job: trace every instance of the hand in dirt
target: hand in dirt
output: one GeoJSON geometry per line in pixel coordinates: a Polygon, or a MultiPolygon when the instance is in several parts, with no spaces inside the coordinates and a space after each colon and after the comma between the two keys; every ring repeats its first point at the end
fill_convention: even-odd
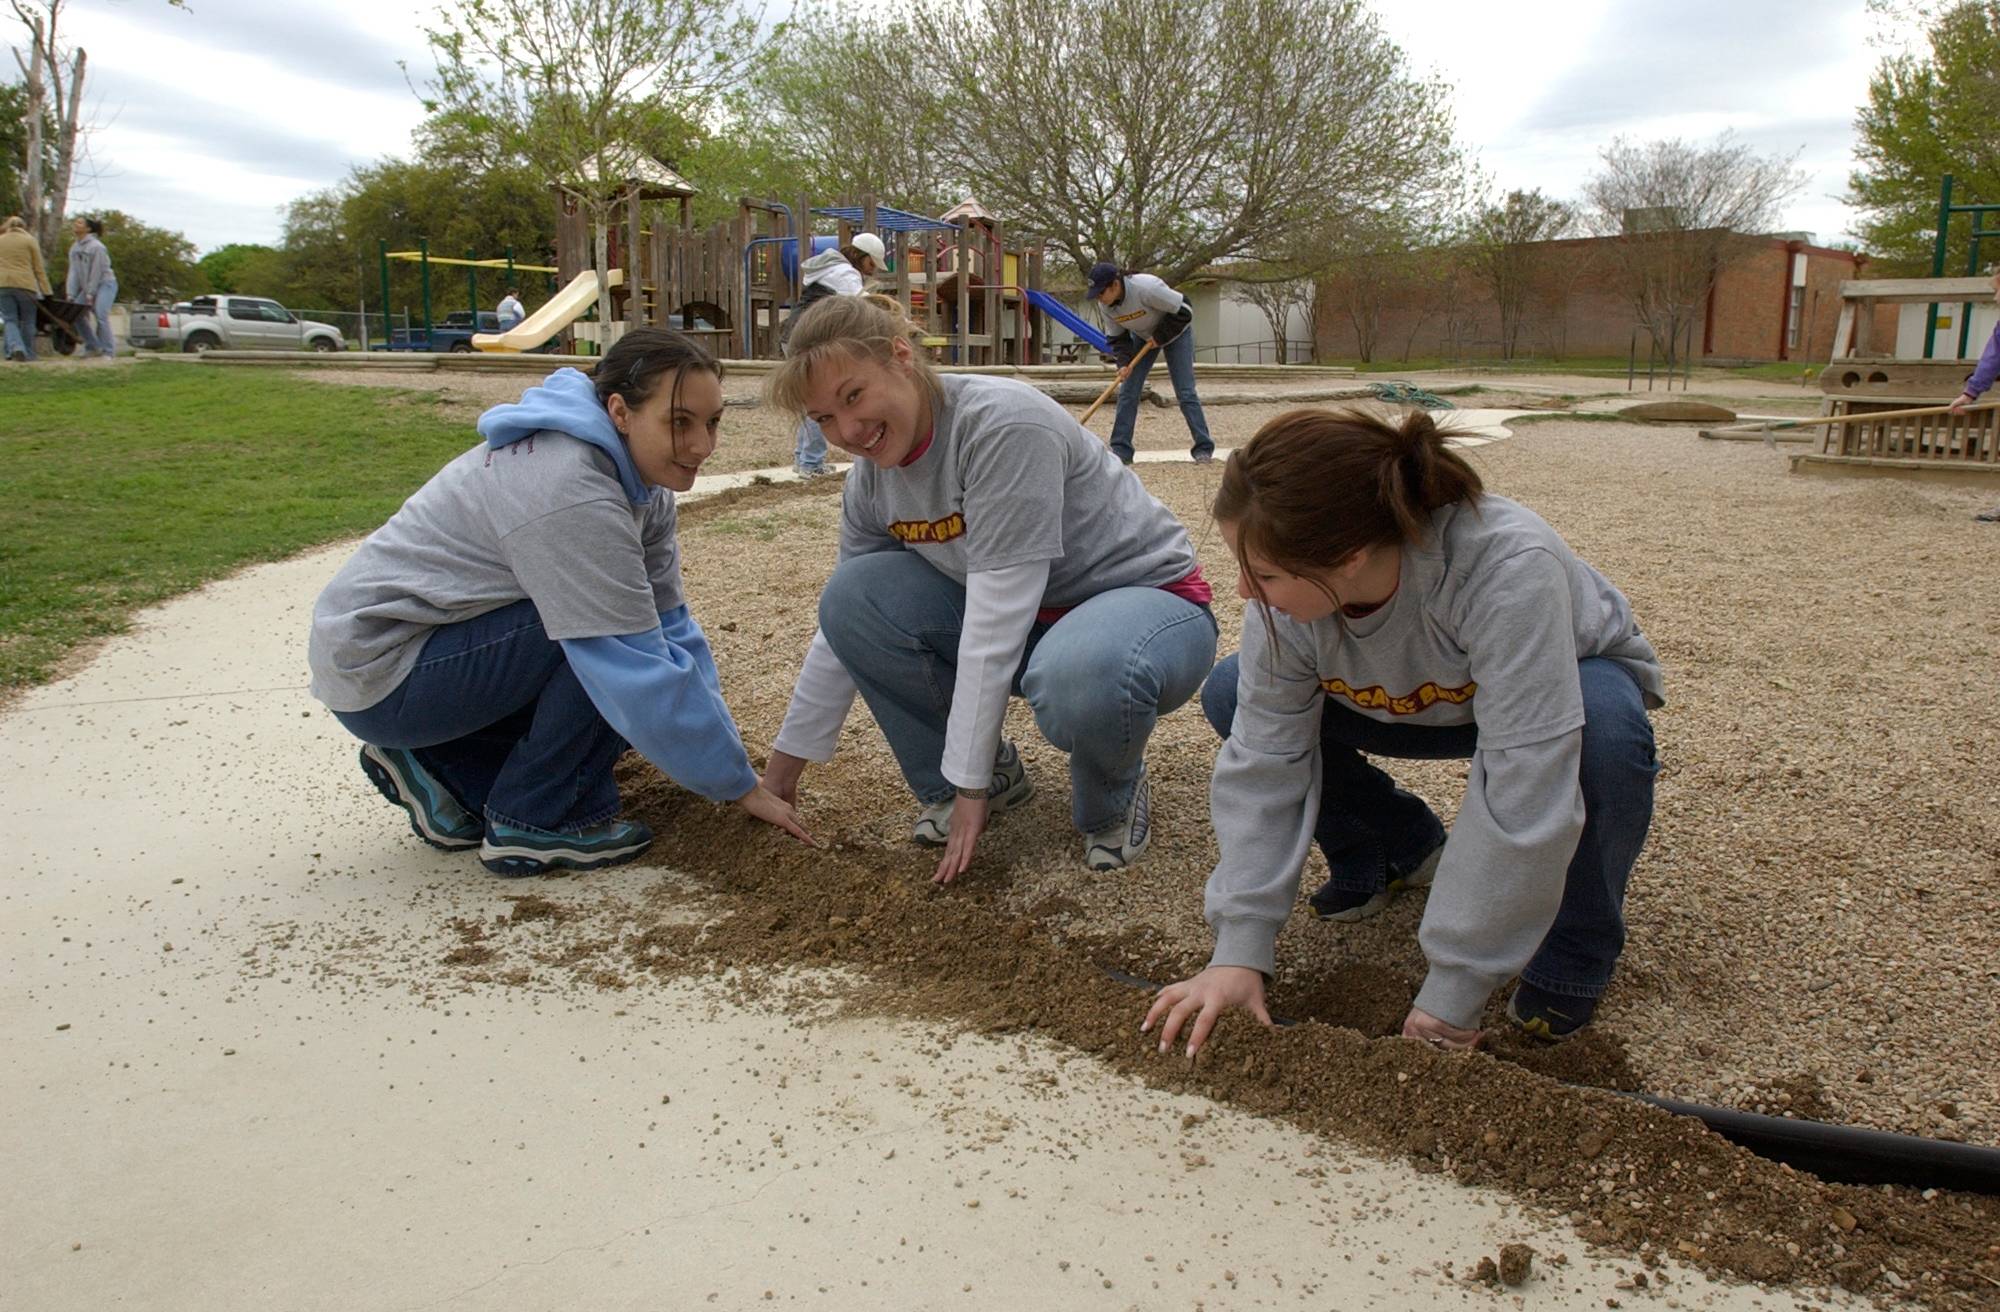
{"type": "Polygon", "coordinates": [[[1423,1041],[1444,1050],[1470,1050],[1477,1047],[1485,1037],[1483,1030],[1457,1027],[1421,1009],[1413,1007],[1402,1026],[1402,1037],[1423,1041]]]}
{"type": "Polygon", "coordinates": [[[1252,968],[1230,966],[1211,966],[1195,977],[1161,988],[1140,1028],[1144,1034],[1164,1015],[1159,1045],[1162,1055],[1168,1052],[1184,1024],[1193,1019],[1186,1046],[1187,1057],[1192,1061],[1223,1014],[1232,1008],[1246,1009],[1266,1028],[1274,1025],[1265,1004],[1263,973],[1252,968]]]}
{"type": "Polygon", "coordinates": [[[761,784],[734,803],[753,817],[784,830],[808,845],[818,847],[817,843],[803,827],[793,804],[761,784]]]}
{"type": "Polygon", "coordinates": [[[955,802],[949,822],[949,835],[945,853],[937,868],[933,883],[948,884],[969,867],[976,845],[986,826],[989,813],[988,799],[959,796],[955,802]]]}
{"type": "Polygon", "coordinates": [[[788,804],[796,806],[798,799],[798,787],[807,763],[801,758],[774,750],[770,754],[760,786],[788,804]]]}
{"type": "Polygon", "coordinates": [[[1954,412],[1960,412],[1976,402],[1976,398],[1967,393],[1962,393],[1949,403],[1949,409],[1954,412]]]}

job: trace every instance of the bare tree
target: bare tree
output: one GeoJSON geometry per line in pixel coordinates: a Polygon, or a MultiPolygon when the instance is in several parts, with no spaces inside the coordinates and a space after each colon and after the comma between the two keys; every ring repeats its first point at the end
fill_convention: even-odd
{"type": "Polygon", "coordinates": [[[1079,268],[1106,257],[1177,280],[1204,266],[1233,258],[1270,258],[1290,230],[1400,204],[1418,205],[1460,172],[1444,90],[1412,77],[1401,50],[1382,33],[1359,0],[924,0],[912,20],[939,85],[944,166],[988,206],[1041,234],[1079,268]]]}
{"type": "Polygon", "coordinates": [[[1565,236],[1575,226],[1576,216],[1572,206],[1534,191],[1509,191],[1500,203],[1480,205],[1466,231],[1465,261],[1487,289],[1499,311],[1501,358],[1510,360],[1516,355],[1525,320],[1546,259],[1540,244],[1565,236]]]}
{"type": "Polygon", "coordinates": [[[1295,310],[1310,310],[1314,297],[1314,281],[1308,278],[1283,276],[1283,271],[1273,271],[1274,276],[1265,279],[1247,278],[1232,280],[1231,285],[1263,315],[1270,329],[1275,347],[1277,364],[1290,362],[1288,327],[1295,310]]]}
{"type": "Polygon", "coordinates": [[[452,115],[463,130],[495,141],[497,157],[522,159],[588,214],[594,230],[594,265],[599,278],[599,322],[610,325],[608,237],[612,216],[631,195],[626,183],[644,169],[641,146],[661,135],[663,119],[696,120],[705,102],[738,82],[763,45],[757,15],[742,11],[734,0],[463,0],[438,12],[440,27],[424,29],[438,65],[425,108],[452,115]]]}
{"type": "Polygon", "coordinates": [[[1723,271],[1775,225],[1784,204],[1804,186],[1804,174],[1794,166],[1798,156],[1764,156],[1726,133],[1706,147],[1674,138],[1637,144],[1621,138],[1601,152],[1602,168],[1585,186],[1593,226],[1600,235],[1615,236],[1609,257],[1618,263],[1634,314],[1673,369],[1679,362],[1681,346],[1723,271]]]}
{"type": "Polygon", "coordinates": [[[25,79],[24,133],[25,141],[20,200],[21,213],[45,251],[53,251],[66,210],[79,137],[82,91],[85,79],[86,53],[80,49],[71,50],[60,38],[59,29],[65,0],[8,0],[16,16],[28,30],[28,55],[17,49],[13,53],[25,79]],[[56,135],[52,150],[43,134],[51,124],[56,135]]]}

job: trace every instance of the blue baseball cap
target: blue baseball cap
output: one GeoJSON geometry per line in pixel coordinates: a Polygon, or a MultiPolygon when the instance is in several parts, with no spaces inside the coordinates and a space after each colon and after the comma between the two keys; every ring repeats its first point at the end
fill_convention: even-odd
{"type": "Polygon", "coordinates": [[[1121,279],[1122,275],[1120,268],[1114,262],[1102,261],[1093,265],[1089,271],[1088,280],[1088,296],[1093,299],[1101,295],[1105,289],[1121,279]]]}

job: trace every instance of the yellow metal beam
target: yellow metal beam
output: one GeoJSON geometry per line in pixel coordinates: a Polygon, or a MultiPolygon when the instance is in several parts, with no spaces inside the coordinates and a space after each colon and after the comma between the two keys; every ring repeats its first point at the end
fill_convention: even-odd
{"type": "MultiPolygon", "coordinates": [[[[431,255],[428,262],[434,264],[504,270],[510,267],[517,272],[541,272],[553,274],[559,272],[556,267],[534,265],[516,262],[510,266],[506,259],[467,260],[431,255]]],[[[421,251],[386,252],[387,258],[415,262],[421,261],[424,257],[421,251]]]]}

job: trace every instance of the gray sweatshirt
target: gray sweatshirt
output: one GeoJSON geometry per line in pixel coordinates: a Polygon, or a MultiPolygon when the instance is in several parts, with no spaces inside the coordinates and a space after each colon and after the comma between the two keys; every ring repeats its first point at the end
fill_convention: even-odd
{"type": "Polygon", "coordinates": [[[1153,275],[1134,273],[1122,278],[1121,299],[1106,309],[1112,335],[1123,331],[1142,343],[1153,333],[1163,319],[1178,312],[1186,301],[1183,295],[1153,275]]]}
{"type": "Polygon", "coordinates": [[[73,301],[92,301],[99,288],[115,277],[108,250],[94,234],[88,234],[73,243],[69,252],[66,275],[66,298],[73,301]]]}
{"type": "Polygon", "coordinates": [[[1217,937],[1212,963],[1273,971],[1276,935],[1293,906],[1320,805],[1319,728],[1324,697],[1383,722],[1427,726],[1478,725],[1465,797],[1444,850],[1418,936],[1431,968],[1414,1005],[1456,1026],[1473,1026],[1490,993],[1527,964],[1553,921],[1585,817],[1578,776],[1584,715],[1577,662],[1593,655],[1612,659],[1634,674],[1649,708],[1664,704],[1661,666],[1620,591],[1574,553],[1544,520],[1516,502],[1490,495],[1436,512],[1425,541],[1404,549],[1399,589],[1383,607],[1361,620],[1332,617],[1305,625],[1273,612],[1274,646],[1258,603],[1245,607],[1236,718],[1213,771],[1210,805],[1221,856],[1207,886],[1206,915],[1217,937]]]}

